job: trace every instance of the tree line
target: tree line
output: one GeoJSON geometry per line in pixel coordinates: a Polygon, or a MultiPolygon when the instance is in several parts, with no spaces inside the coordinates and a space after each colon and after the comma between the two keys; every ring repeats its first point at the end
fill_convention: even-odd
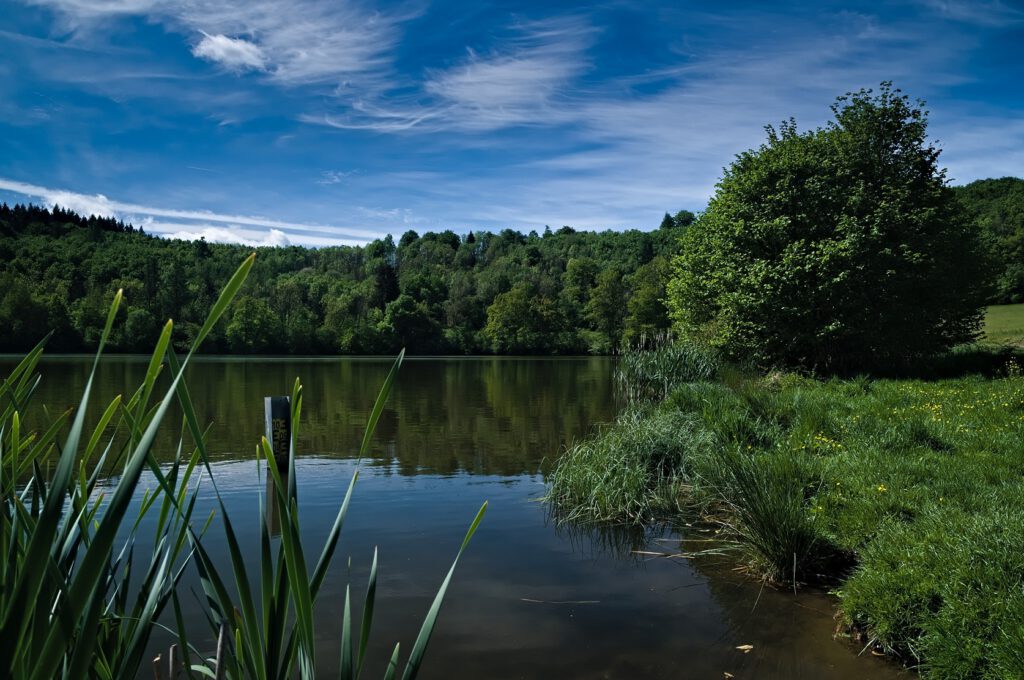
{"type": "MultiPolygon", "coordinates": [[[[673,258],[689,247],[695,267],[718,261],[700,254],[695,241],[680,247],[681,239],[697,216],[684,210],[665,217],[655,231],[587,232],[565,227],[526,234],[509,229],[498,231],[404,233],[396,244],[390,235],[362,246],[261,248],[245,292],[206,344],[207,351],[247,354],[391,354],[403,346],[418,354],[601,354],[668,330],[672,324],[666,305],[673,258]]],[[[77,214],[64,208],[1,204],[0,217],[0,352],[24,352],[50,332],[51,351],[89,351],[95,348],[112,292],[123,287],[128,307],[112,341],[115,351],[148,352],[164,320],[173,317],[187,345],[221,286],[251,247],[159,238],[118,220],[77,214]]],[[[978,231],[993,277],[987,299],[990,303],[1024,302],[1024,179],[986,179],[950,189],[978,231]]],[[[760,294],[765,328],[778,326],[778,315],[786,306],[760,294]]],[[[761,285],[741,284],[733,301],[750,298],[761,285]]],[[[799,136],[783,129],[788,147],[804,143],[799,136]]],[[[753,271],[744,267],[719,267],[720,272],[753,271]]],[[[774,188],[755,187],[758,196],[772,194],[774,188]]],[[[740,328],[718,323],[715,333],[740,328]]],[[[717,220],[718,208],[706,214],[703,221],[717,220]]],[[[805,172],[818,173],[812,162],[805,172]]],[[[732,169],[724,186],[732,186],[732,169]]],[[[853,195],[847,188],[835,195],[853,195]]],[[[864,291],[876,290],[871,280],[864,291]]],[[[838,290],[851,290],[840,281],[838,290]]]]}
{"type": "MultiPolygon", "coordinates": [[[[229,314],[204,345],[207,351],[249,354],[392,353],[403,346],[415,353],[575,354],[612,352],[622,344],[664,331],[669,325],[664,299],[669,266],[680,233],[695,219],[693,214],[682,210],[653,231],[589,232],[565,228],[525,234],[509,229],[499,231],[404,233],[396,244],[390,235],[362,246],[261,248],[246,287],[229,314]]],[[[117,220],[82,216],[64,209],[0,204],[0,317],[0,351],[24,352],[50,332],[50,351],[94,350],[113,291],[124,289],[127,308],[112,340],[116,352],[149,352],[165,319],[173,318],[185,345],[196,332],[220,287],[252,247],[158,238],[117,220]]]]}

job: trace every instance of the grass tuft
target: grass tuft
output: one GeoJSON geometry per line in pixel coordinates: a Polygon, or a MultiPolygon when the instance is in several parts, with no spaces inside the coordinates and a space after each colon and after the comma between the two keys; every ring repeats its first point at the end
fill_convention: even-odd
{"type": "Polygon", "coordinates": [[[676,341],[672,336],[662,335],[649,340],[643,339],[638,343],[623,350],[617,361],[615,376],[616,385],[628,403],[660,402],[677,387],[684,383],[710,380],[716,376],[720,369],[720,361],[714,352],[690,343],[676,341]]]}

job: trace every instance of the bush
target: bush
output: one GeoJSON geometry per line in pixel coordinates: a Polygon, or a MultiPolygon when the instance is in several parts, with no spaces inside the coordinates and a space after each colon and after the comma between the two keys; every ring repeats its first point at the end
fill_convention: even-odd
{"type": "Polygon", "coordinates": [[[813,570],[831,550],[823,540],[808,507],[807,498],[818,491],[820,480],[810,468],[807,460],[786,450],[753,456],[733,451],[723,451],[714,459],[718,465],[715,471],[721,497],[732,511],[734,529],[741,538],[749,560],[756,570],[772,581],[803,580],[814,575],[813,570]]]}
{"type": "Polygon", "coordinates": [[[990,276],[979,234],[950,188],[938,163],[939,151],[926,140],[926,113],[886,82],[876,96],[869,89],[838,99],[832,109],[836,118],[825,127],[800,134],[792,120],[775,129],[768,126],[768,140],[761,148],[741,153],[725,173],[706,212],[683,235],[667,299],[676,326],[683,334],[722,349],[728,358],[771,366],[796,366],[821,370],[875,370],[933,354],[977,337],[990,276]]]}

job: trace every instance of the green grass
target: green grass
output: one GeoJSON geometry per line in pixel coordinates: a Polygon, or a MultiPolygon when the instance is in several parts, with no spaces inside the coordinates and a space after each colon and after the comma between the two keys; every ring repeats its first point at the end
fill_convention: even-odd
{"type": "Polygon", "coordinates": [[[1024,423],[1024,379],[972,377],[932,381],[855,379],[822,381],[790,375],[683,384],[647,416],[649,422],[685,425],[658,427],[657,447],[630,438],[630,432],[647,432],[646,420],[635,415],[578,445],[559,461],[551,477],[552,500],[573,506],[576,516],[634,522],[644,516],[633,508],[674,513],[683,506],[730,526],[745,550],[741,558],[758,572],[778,580],[818,578],[836,584],[840,607],[849,624],[866,632],[873,644],[934,678],[1019,678],[1024,667],[1024,423]],[[615,467],[597,481],[581,468],[609,464],[649,471],[659,461],[671,462],[656,474],[618,473],[615,467]]]}
{"type": "Polygon", "coordinates": [[[576,443],[559,458],[550,484],[549,497],[563,520],[584,520],[645,522],[667,513],[681,511],[683,499],[680,492],[686,460],[694,449],[705,444],[692,416],[674,411],[649,412],[638,408],[624,414],[596,436],[576,443]]]}
{"type": "Polygon", "coordinates": [[[984,323],[984,335],[982,342],[988,344],[1003,345],[1024,346],[1024,304],[1011,304],[1007,305],[995,305],[987,308],[984,323]]]}

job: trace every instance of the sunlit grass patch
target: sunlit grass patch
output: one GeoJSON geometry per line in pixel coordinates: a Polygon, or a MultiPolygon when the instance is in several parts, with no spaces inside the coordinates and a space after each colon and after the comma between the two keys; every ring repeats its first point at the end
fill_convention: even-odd
{"type": "Polygon", "coordinates": [[[1011,304],[1007,305],[994,305],[987,308],[984,321],[984,331],[983,342],[1000,345],[1007,345],[1024,346],[1024,304],[1011,304]]]}

